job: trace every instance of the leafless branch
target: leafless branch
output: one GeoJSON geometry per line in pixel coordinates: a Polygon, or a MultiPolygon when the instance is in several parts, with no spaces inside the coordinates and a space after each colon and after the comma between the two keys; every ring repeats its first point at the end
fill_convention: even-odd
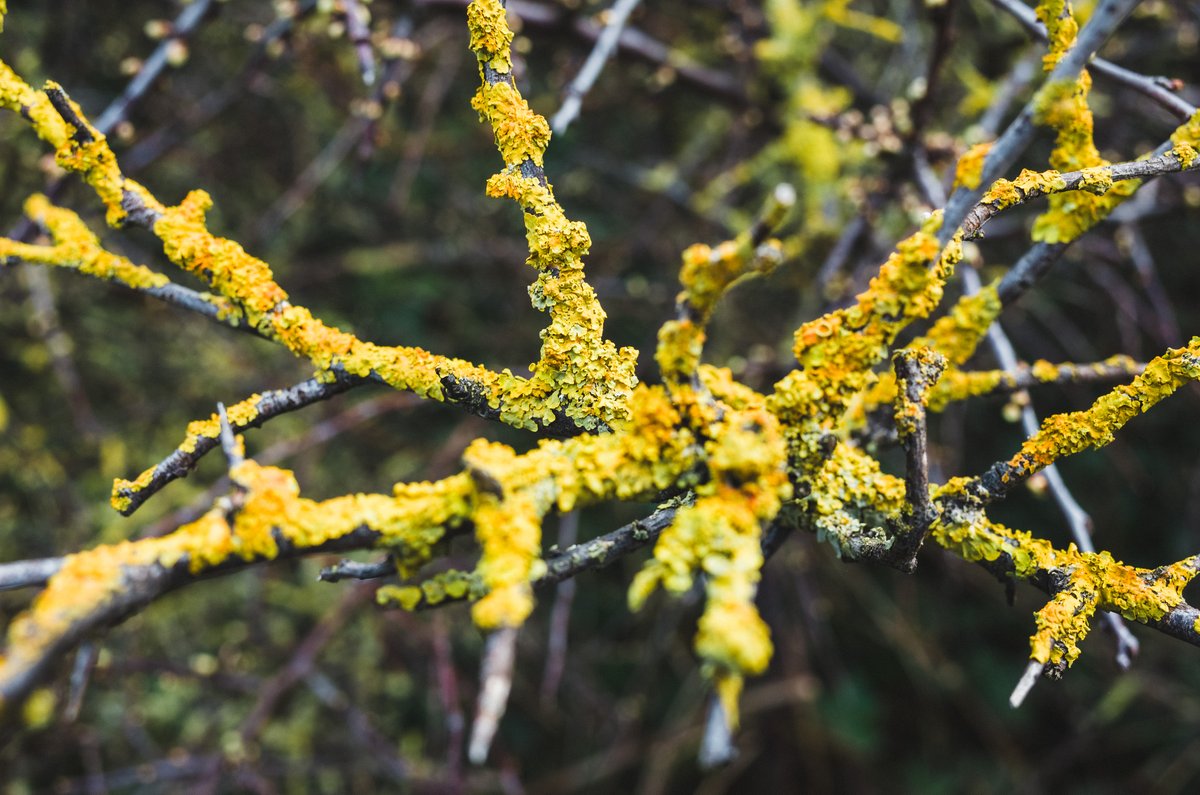
{"type": "Polygon", "coordinates": [[[642,0],[617,0],[605,15],[604,26],[592,50],[579,72],[567,87],[562,105],[550,122],[553,133],[560,135],[564,133],[579,113],[584,98],[590,90],[617,46],[623,30],[630,15],[642,0]]]}
{"type": "MultiPolygon", "coordinates": [[[[367,380],[340,373],[331,381],[312,378],[286,389],[271,390],[262,394],[256,402],[255,416],[250,421],[230,423],[233,432],[241,432],[248,428],[259,427],[267,421],[279,415],[300,409],[319,401],[328,399],[363,384],[367,380]]],[[[136,489],[126,487],[117,489],[116,496],[130,499],[122,513],[129,516],[156,493],[169,483],[188,474],[199,462],[201,458],[220,444],[220,438],[202,436],[197,438],[191,450],[176,449],[155,467],[147,483],[136,489]]]]}

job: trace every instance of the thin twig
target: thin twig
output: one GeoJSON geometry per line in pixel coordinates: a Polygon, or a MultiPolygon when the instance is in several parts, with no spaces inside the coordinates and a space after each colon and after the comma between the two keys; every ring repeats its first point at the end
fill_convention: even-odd
{"type": "Polygon", "coordinates": [[[1025,698],[1041,676],[1044,668],[1042,663],[1031,660],[1027,665],[1019,681],[1010,696],[1010,704],[1014,709],[1020,707],[1025,698]]]}
{"type": "MultiPolygon", "coordinates": [[[[364,379],[343,374],[332,381],[323,381],[314,377],[286,389],[267,391],[256,400],[254,419],[231,422],[233,432],[241,432],[248,428],[257,427],[275,417],[332,397],[365,383],[364,379]]],[[[134,488],[126,486],[116,488],[114,496],[129,499],[121,513],[127,516],[132,514],[148,499],[172,481],[185,476],[197,465],[202,457],[220,444],[219,437],[199,436],[189,450],[178,448],[154,467],[153,472],[145,484],[134,488]]]]}
{"type": "Polygon", "coordinates": [[[481,668],[481,686],[468,749],[468,757],[472,764],[481,765],[486,761],[491,745],[506,708],[512,684],[518,628],[506,627],[493,632],[488,636],[481,668]]]}
{"type": "Polygon", "coordinates": [[[333,583],[346,579],[364,580],[384,578],[395,574],[397,570],[394,561],[390,556],[374,562],[362,562],[350,560],[342,560],[330,566],[321,569],[317,577],[318,581],[333,583]]]}
{"type": "Polygon", "coordinates": [[[61,569],[64,558],[56,557],[4,563],[0,563],[0,591],[44,586],[49,579],[61,569]]]}
{"type": "Polygon", "coordinates": [[[720,698],[713,694],[709,700],[703,733],[697,758],[700,769],[707,771],[727,765],[737,757],[737,750],[733,742],[733,736],[725,710],[720,698]]]}
{"type": "Polygon", "coordinates": [[[556,135],[563,134],[578,115],[583,101],[616,48],[629,17],[642,0],[617,0],[605,16],[604,27],[587,59],[574,79],[566,89],[563,103],[550,122],[552,131],[556,135]]]}
{"type": "Polygon", "coordinates": [[[137,103],[169,64],[171,50],[194,33],[212,5],[212,0],[194,0],[182,8],[181,12],[170,25],[170,35],[162,41],[145,61],[119,97],[113,100],[97,119],[94,126],[100,133],[107,134],[126,118],[133,105],[137,103]]]}
{"type": "Polygon", "coordinates": [[[460,702],[457,673],[453,658],[449,632],[446,626],[444,614],[436,613],[431,624],[431,642],[436,681],[446,728],[446,752],[447,778],[452,792],[459,792],[463,788],[461,763],[464,741],[465,719],[460,702]]]}
{"type": "Polygon", "coordinates": [[[349,40],[355,48],[361,75],[365,85],[370,86],[374,84],[376,79],[375,66],[375,57],[370,38],[370,31],[366,21],[370,18],[370,12],[357,0],[343,0],[347,35],[349,40]]]}
{"type": "MultiPolygon", "coordinates": [[[[557,586],[553,605],[549,621],[546,658],[540,694],[543,703],[548,704],[553,701],[565,668],[571,608],[576,590],[575,580],[571,578],[562,581],[557,586]]],[[[558,544],[560,548],[570,548],[575,544],[578,533],[579,515],[577,511],[571,511],[561,516],[559,520],[558,544]]]]}

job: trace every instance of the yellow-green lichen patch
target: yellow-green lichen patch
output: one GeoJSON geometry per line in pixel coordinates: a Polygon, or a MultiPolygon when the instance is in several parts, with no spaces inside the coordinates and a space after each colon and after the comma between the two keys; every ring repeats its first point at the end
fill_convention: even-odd
{"type": "Polygon", "coordinates": [[[976,144],[969,149],[959,159],[955,171],[954,188],[962,187],[973,190],[979,187],[986,158],[992,146],[991,142],[976,144]]]}
{"type": "Polygon", "coordinates": [[[174,567],[183,564],[194,575],[229,562],[274,558],[281,542],[300,550],[314,548],[362,528],[378,533],[380,546],[402,546],[427,561],[446,527],[468,516],[473,482],[463,474],[434,483],[408,484],[397,489],[395,496],[358,494],[317,502],[300,497],[297,483],[291,473],[247,460],[231,469],[231,478],[243,489],[238,509],[229,520],[231,503],[224,500],[199,519],[166,536],[103,546],[67,557],[29,610],[11,624],[5,654],[0,660],[0,677],[7,680],[38,662],[42,651],[55,643],[77,623],[120,596],[128,588],[125,579],[131,568],[150,566],[174,567]]]}
{"type": "Polygon", "coordinates": [[[1091,81],[1089,73],[1084,69],[1076,79],[1049,83],[1041,89],[1036,100],[1035,121],[1055,129],[1056,143],[1050,158],[1050,165],[1060,171],[1084,171],[1083,179],[1075,191],[1056,193],[1049,198],[1047,210],[1035,222],[1032,234],[1033,240],[1049,243],[1069,243],[1096,225],[1139,188],[1139,181],[1127,181],[1114,185],[1109,171],[1103,167],[1109,163],[1100,156],[1093,139],[1094,118],[1088,103],[1091,81]]]}
{"type": "Polygon", "coordinates": [[[1043,68],[1047,71],[1051,71],[1075,42],[1078,31],[1078,24],[1073,17],[1069,3],[1065,0],[1042,0],[1036,6],[1036,16],[1045,25],[1048,38],[1048,51],[1043,57],[1043,68]]]}
{"type": "Polygon", "coordinates": [[[795,334],[793,351],[802,367],[779,382],[768,406],[799,434],[825,430],[832,419],[840,417],[854,396],[874,383],[875,376],[871,368],[886,357],[888,347],[900,330],[916,319],[927,317],[941,301],[944,283],[963,254],[959,233],[941,250],[935,236],[941,222],[941,213],[934,213],[920,231],[901,242],[870,283],[869,289],[858,296],[855,304],[802,325],[795,334]]]}
{"type": "Polygon", "coordinates": [[[480,115],[481,120],[487,121],[492,127],[498,148],[506,164],[516,166],[527,160],[540,166],[551,135],[550,127],[544,117],[534,112],[515,87],[506,82],[490,83],[483,81],[472,101],[472,106],[480,115]]]}
{"type": "Polygon", "coordinates": [[[502,0],[475,0],[468,5],[467,12],[468,31],[470,36],[469,47],[477,56],[481,63],[485,64],[497,72],[507,74],[511,72],[511,59],[510,50],[513,39],[513,34],[507,23],[505,5],[502,0]]]}
{"type": "Polygon", "coordinates": [[[1189,168],[1195,161],[1198,155],[1197,150],[1200,146],[1200,110],[1197,110],[1191,117],[1173,132],[1171,139],[1174,146],[1173,153],[1184,168],[1189,168]]]}
{"type": "Polygon", "coordinates": [[[1114,611],[1129,619],[1143,623],[1161,620],[1169,611],[1183,604],[1182,591],[1197,573],[1198,558],[1194,557],[1153,570],[1129,566],[1113,559],[1110,553],[1082,553],[1073,544],[1058,550],[1048,542],[1025,532],[1011,530],[987,519],[981,507],[967,495],[969,480],[958,478],[935,490],[934,497],[941,509],[930,533],[935,542],[969,561],[996,563],[1003,556],[1010,562],[1012,574],[1021,580],[1038,577],[1061,583],[1060,588],[1036,615],[1037,628],[1031,639],[1031,660],[1061,668],[1068,666],[1079,656],[1078,643],[1088,632],[1091,616],[1098,610],[1114,611]]]}
{"type": "Polygon", "coordinates": [[[49,246],[31,245],[0,238],[0,257],[17,257],[28,262],[68,268],[104,280],[122,283],[134,289],[142,290],[164,286],[170,282],[166,276],[131,262],[102,248],[98,239],[74,212],[53,206],[45,196],[36,193],[25,202],[25,212],[34,221],[48,230],[54,243],[49,246]]]}
{"type": "MultiPolygon", "coordinates": [[[[974,373],[964,373],[957,367],[968,361],[1003,308],[998,295],[998,279],[981,288],[976,294],[961,296],[948,313],[936,321],[926,334],[914,340],[908,347],[927,347],[945,356],[948,365],[937,385],[932,388],[928,408],[933,411],[941,411],[949,402],[992,391],[999,380],[993,378],[991,386],[986,386],[982,377],[974,373]]],[[[852,415],[847,419],[851,426],[860,426],[865,421],[866,413],[880,406],[889,405],[895,400],[896,389],[894,372],[880,374],[879,381],[869,388],[852,406],[852,415]]]]}
{"type": "Polygon", "coordinates": [[[1054,415],[1044,421],[1039,432],[1025,442],[1008,464],[1015,470],[1027,474],[1041,469],[1060,458],[1111,442],[1114,433],[1134,417],[1146,411],[1188,382],[1200,377],[1200,338],[1193,338],[1187,347],[1171,350],[1150,362],[1142,373],[1129,384],[1120,386],[1100,398],[1087,410],[1054,415]]]}
{"type": "MultiPolygon", "coordinates": [[[[762,673],[772,653],[769,631],[752,603],[763,563],[761,544],[761,528],[775,517],[792,490],[786,475],[786,448],[781,430],[773,415],[763,409],[738,410],[724,406],[704,448],[710,480],[695,487],[696,503],[681,507],[656,544],[653,557],[635,577],[629,589],[629,604],[636,610],[658,586],[677,594],[688,590],[697,576],[704,574],[706,601],[695,639],[695,648],[715,678],[762,673]]],[[[736,704],[725,704],[732,720],[736,723],[736,704]]]]}
{"type": "Polygon", "coordinates": [[[36,91],[13,71],[4,61],[0,59],[0,106],[26,117],[30,122],[39,136],[57,150],[61,146],[65,145],[70,135],[70,128],[54,108],[44,92],[36,91]]]}
{"type": "Polygon", "coordinates": [[[1069,666],[1078,658],[1080,651],[1078,645],[1086,636],[1090,628],[1091,619],[1096,609],[1096,594],[1091,587],[1090,578],[1078,577],[1071,580],[1067,587],[1055,594],[1049,602],[1035,614],[1036,630],[1030,641],[1031,647],[1030,659],[1048,665],[1059,667],[1069,666]]]}
{"type": "Polygon", "coordinates": [[[270,267],[263,261],[249,254],[236,242],[214,236],[206,226],[206,213],[212,206],[212,199],[205,191],[197,190],[189,193],[180,205],[164,209],[162,216],[155,224],[154,232],[163,241],[164,253],[179,267],[202,278],[221,294],[233,300],[246,309],[250,322],[257,326],[264,315],[287,299],[287,294],[274,280],[270,267]]]}
{"type": "Polygon", "coordinates": [[[511,198],[522,207],[530,253],[529,262],[539,273],[530,290],[533,307],[550,314],[550,325],[542,332],[543,346],[530,379],[519,379],[507,374],[501,377],[495,391],[503,422],[531,430],[550,423],[561,413],[585,430],[615,427],[628,419],[628,402],[637,383],[634,371],[638,352],[631,348],[618,348],[603,337],[605,314],[583,273],[583,259],[591,244],[585,225],[568,219],[539,169],[551,134],[546,120],[531,109],[508,75],[511,66],[508,49],[512,41],[503,6],[498,0],[475,0],[468,9],[470,46],[480,62],[481,84],[471,104],[491,127],[506,168],[488,180],[487,194],[511,198]]]}
{"type": "Polygon", "coordinates": [[[1028,199],[1064,190],[1067,184],[1058,171],[1035,172],[1024,168],[1015,180],[998,179],[982,198],[981,202],[992,206],[997,210],[1002,210],[1022,203],[1028,199]]]}

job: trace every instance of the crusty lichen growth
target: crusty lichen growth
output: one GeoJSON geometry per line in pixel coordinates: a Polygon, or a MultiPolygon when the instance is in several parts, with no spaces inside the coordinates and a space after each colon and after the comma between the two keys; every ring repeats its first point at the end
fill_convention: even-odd
{"type": "Polygon", "coordinates": [[[961,187],[973,190],[979,187],[982,177],[982,173],[986,158],[991,149],[992,142],[984,142],[973,146],[959,158],[956,168],[953,189],[961,187]]]}
{"type": "Polygon", "coordinates": [[[1078,31],[1078,24],[1074,19],[1070,5],[1066,0],[1041,0],[1035,9],[1037,18],[1045,25],[1048,37],[1048,51],[1043,57],[1043,69],[1048,72],[1052,70],[1075,42],[1078,31]]]}
{"type": "Polygon", "coordinates": [[[967,560],[984,563],[997,572],[1023,579],[1059,583],[1050,602],[1036,614],[1036,631],[1031,638],[1031,659],[1062,671],[1079,656],[1078,643],[1086,636],[1092,615],[1099,610],[1115,612],[1140,624],[1159,620],[1184,603],[1182,592],[1200,568],[1200,559],[1193,557],[1158,569],[1143,569],[1117,562],[1109,552],[1084,553],[1072,545],[1059,550],[1047,541],[990,521],[970,493],[970,481],[957,477],[938,489],[935,496],[941,511],[929,537],[942,546],[967,560]]]}
{"type": "Polygon", "coordinates": [[[532,375],[527,381],[506,377],[499,386],[507,397],[501,406],[502,416],[512,425],[534,429],[547,422],[548,405],[587,430],[609,427],[628,419],[627,403],[637,380],[634,371],[638,352],[631,348],[619,349],[603,336],[605,313],[584,275],[584,260],[591,243],[584,223],[567,219],[541,169],[544,152],[551,136],[547,120],[532,110],[515,86],[509,49],[513,38],[501,0],[476,0],[467,7],[471,47],[479,63],[481,83],[471,105],[491,128],[505,168],[487,181],[488,196],[512,198],[522,207],[530,253],[528,262],[539,274],[529,291],[534,307],[550,314],[550,324],[542,333],[543,344],[538,362],[531,365],[532,375]]]}
{"type": "Polygon", "coordinates": [[[720,298],[742,280],[772,272],[784,258],[779,240],[771,239],[760,242],[755,238],[758,231],[775,229],[781,223],[796,202],[795,189],[789,184],[782,184],[775,189],[763,209],[758,221],[735,239],[723,243],[714,248],[704,244],[695,244],[684,251],[679,277],[682,289],[676,297],[677,318],[665,322],[659,330],[656,358],[661,373],[669,389],[692,383],[696,377],[706,337],[706,327],[720,298]]]}
{"type": "Polygon", "coordinates": [[[29,262],[72,269],[102,280],[122,283],[134,289],[145,289],[164,286],[171,281],[164,275],[134,264],[127,259],[109,252],[102,247],[97,237],[73,211],[53,206],[45,196],[36,193],[26,201],[24,209],[29,218],[46,230],[52,239],[52,245],[26,244],[0,237],[0,258],[13,257],[29,262]]]}
{"type": "Polygon", "coordinates": [[[1049,209],[1036,220],[1032,232],[1034,240],[1050,243],[1069,243],[1104,219],[1126,198],[1136,191],[1141,182],[1130,180],[1115,184],[1105,170],[1099,168],[1109,164],[1097,151],[1093,138],[1093,116],[1087,100],[1091,84],[1090,74],[1085,69],[1076,80],[1055,82],[1044,86],[1038,96],[1035,120],[1056,130],[1056,144],[1050,158],[1050,165],[1061,172],[1087,170],[1090,178],[1086,177],[1077,190],[1052,195],[1048,201],[1049,209]]]}
{"type": "Polygon", "coordinates": [[[427,560],[446,529],[469,516],[473,483],[464,473],[439,482],[397,485],[394,495],[355,494],[320,502],[302,498],[292,473],[247,460],[233,467],[229,475],[241,490],[236,503],[228,499],[218,502],[206,515],[166,536],[103,546],[69,556],[27,612],[11,623],[4,655],[0,657],[0,681],[10,679],[37,662],[47,646],[54,643],[68,631],[73,623],[134,587],[126,578],[131,568],[152,566],[181,567],[195,576],[227,563],[274,559],[279,553],[281,542],[296,550],[314,549],[360,530],[376,535],[378,546],[402,549],[411,559],[427,560]]]}
{"type": "Polygon", "coordinates": [[[695,640],[696,653],[706,662],[708,673],[715,678],[731,725],[737,722],[736,698],[742,677],[764,672],[772,653],[769,630],[753,604],[762,565],[761,529],[776,517],[784,501],[792,495],[786,472],[786,446],[778,422],[761,401],[743,410],[726,407],[707,431],[703,451],[709,478],[695,487],[696,503],[682,507],[657,542],[653,559],[638,573],[629,589],[630,606],[637,610],[658,586],[678,594],[690,589],[697,576],[703,576],[706,599],[695,640]]]}
{"type": "Polygon", "coordinates": [[[1148,410],[1187,383],[1200,377],[1200,337],[1194,337],[1186,347],[1171,350],[1149,362],[1143,372],[1126,385],[1119,386],[1097,400],[1086,410],[1054,415],[1045,419],[1039,432],[1022,444],[1020,451],[1006,463],[1014,474],[1022,477],[1042,469],[1062,457],[1107,444],[1113,440],[1115,432],[1136,416],[1148,410]]]}
{"type": "MultiPolygon", "coordinates": [[[[113,481],[110,503],[115,510],[123,514],[129,512],[134,495],[148,487],[156,474],[158,467],[153,467],[144,471],[132,480],[118,478],[113,481]]],[[[188,424],[185,437],[176,450],[183,453],[194,453],[198,443],[203,438],[216,440],[220,438],[221,430],[221,421],[218,414],[214,413],[207,419],[194,421],[188,424]]],[[[257,393],[226,408],[226,415],[229,421],[234,427],[243,428],[252,424],[259,414],[262,396],[257,393]]]]}
{"type": "Polygon", "coordinates": [[[944,284],[961,256],[961,237],[957,234],[943,250],[937,244],[936,233],[941,223],[941,213],[934,213],[919,231],[900,243],[871,282],[868,289],[857,297],[855,304],[802,325],[794,334],[794,354],[801,367],[777,383],[769,406],[796,435],[809,435],[829,431],[842,416],[850,400],[876,380],[871,368],[883,360],[894,337],[912,321],[928,316],[940,302],[944,284]]]}
{"type": "MultiPolygon", "coordinates": [[[[947,394],[947,384],[957,384],[964,375],[970,379],[976,374],[963,372],[958,368],[971,358],[991,325],[1003,308],[997,292],[998,280],[981,288],[977,293],[961,296],[948,313],[939,318],[926,333],[914,340],[908,347],[928,347],[945,357],[947,366],[937,385],[933,387],[928,406],[929,410],[940,411],[949,401],[940,396],[947,394]]],[[[851,427],[861,425],[870,411],[893,403],[896,395],[896,381],[894,373],[890,371],[881,374],[877,383],[868,389],[853,405],[848,421],[851,427]]],[[[995,383],[991,388],[977,394],[982,394],[995,388],[995,383]]]]}
{"type": "Polygon", "coordinates": [[[1184,168],[1190,168],[1199,155],[1197,151],[1200,146],[1200,110],[1196,111],[1188,120],[1175,130],[1171,137],[1171,141],[1174,145],[1173,152],[1184,168]]]}

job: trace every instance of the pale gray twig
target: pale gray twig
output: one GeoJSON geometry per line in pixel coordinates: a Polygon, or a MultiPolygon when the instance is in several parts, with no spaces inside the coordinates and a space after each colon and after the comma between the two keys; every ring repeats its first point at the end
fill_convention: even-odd
{"type": "Polygon", "coordinates": [[[642,0],[617,0],[607,13],[604,23],[604,27],[593,48],[579,72],[566,89],[563,103],[550,122],[552,131],[556,135],[563,134],[579,113],[584,98],[591,89],[606,63],[617,47],[623,29],[631,13],[642,0]]]}

